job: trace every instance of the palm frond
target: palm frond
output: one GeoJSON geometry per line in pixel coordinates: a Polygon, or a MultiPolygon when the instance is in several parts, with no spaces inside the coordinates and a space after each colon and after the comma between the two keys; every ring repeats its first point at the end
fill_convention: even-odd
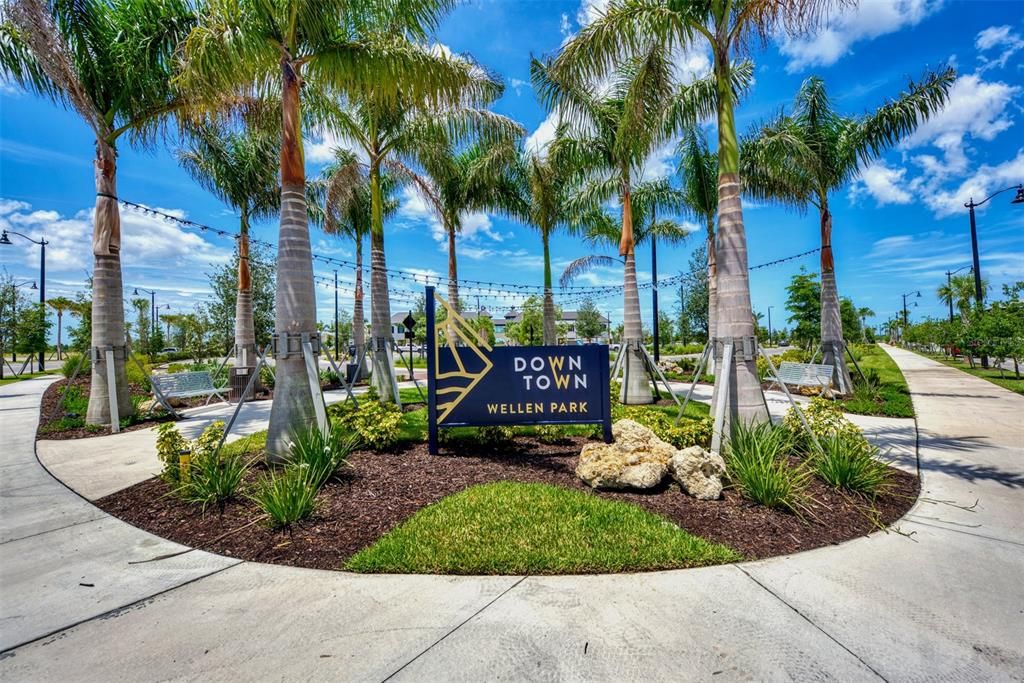
{"type": "Polygon", "coordinates": [[[564,270],[559,280],[560,286],[564,288],[570,285],[576,278],[597,267],[611,267],[622,264],[621,260],[610,256],[594,254],[578,258],[570,263],[564,270]]]}

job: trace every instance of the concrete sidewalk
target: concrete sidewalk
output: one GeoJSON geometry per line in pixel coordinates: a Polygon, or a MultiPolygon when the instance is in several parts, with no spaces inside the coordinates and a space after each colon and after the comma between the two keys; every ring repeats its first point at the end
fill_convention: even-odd
{"type": "Polygon", "coordinates": [[[208,569],[186,584],[183,568],[171,564],[172,590],[121,591],[122,577],[148,565],[128,565],[145,534],[129,527],[123,537],[104,532],[101,525],[127,526],[101,515],[82,522],[73,516],[97,512],[46,475],[31,458],[31,436],[41,385],[0,387],[0,409],[20,411],[16,420],[4,416],[3,501],[3,552],[2,642],[27,644],[0,653],[2,680],[293,680],[614,680],[761,679],[1009,680],[1024,678],[1024,538],[1020,508],[1024,498],[1024,399],[991,384],[905,351],[889,350],[908,378],[921,425],[923,496],[895,533],[878,533],[834,547],[742,565],[646,574],[572,577],[485,577],[363,576],[243,563],[208,569]],[[20,467],[18,479],[30,476],[38,490],[23,501],[10,495],[8,470],[20,467]],[[111,594],[111,600],[88,611],[90,593],[74,581],[91,582],[111,594]],[[65,524],[89,528],[76,543],[59,542],[65,524]],[[104,571],[95,582],[77,578],[88,565],[104,571]],[[51,498],[68,515],[38,514],[51,498]],[[6,549],[14,544],[33,559],[18,560],[6,549]],[[64,629],[45,635],[62,619],[64,629]]]}

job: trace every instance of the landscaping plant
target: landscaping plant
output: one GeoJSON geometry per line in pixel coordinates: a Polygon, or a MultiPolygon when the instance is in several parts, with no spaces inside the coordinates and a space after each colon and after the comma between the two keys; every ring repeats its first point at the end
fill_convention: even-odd
{"type": "Polygon", "coordinates": [[[402,410],[392,403],[381,403],[374,391],[368,391],[357,405],[353,402],[332,405],[329,410],[332,415],[338,418],[338,423],[343,430],[357,436],[366,447],[376,451],[391,449],[397,442],[400,435],[399,425],[402,418],[402,410]]]}
{"type": "Polygon", "coordinates": [[[791,466],[787,456],[792,446],[790,431],[784,427],[767,423],[750,424],[737,421],[733,424],[730,436],[723,451],[729,479],[734,487],[745,497],[767,507],[775,507],[798,513],[806,498],[806,489],[813,472],[805,465],[791,466]]]}
{"type": "Polygon", "coordinates": [[[359,436],[354,434],[346,435],[339,429],[322,430],[314,426],[298,434],[292,444],[288,468],[305,468],[311,481],[318,490],[331,477],[338,468],[347,463],[348,457],[359,443],[359,436]]]}
{"type": "Polygon", "coordinates": [[[268,515],[272,528],[283,528],[310,516],[314,510],[317,486],[309,467],[287,467],[278,472],[272,471],[260,479],[251,497],[263,510],[268,515]]]}
{"type": "Polygon", "coordinates": [[[858,493],[874,495],[884,490],[890,479],[889,467],[878,458],[878,449],[862,438],[851,438],[848,434],[834,433],[820,440],[823,452],[812,458],[811,463],[818,476],[831,486],[858,493]]]}
{"type": "MultiPolygon", "coordinates": [[[[812,432],[819,442],[826,438],[836,435],[842,436],[851,443],[859,441],[868,444],[859,428],[848,420],[844,415],[840,404],[820,396],[811,399],[810,403],[803,407],[804,415],[812,432]]],[[[791,434],[795,451],[806,455],[814,452],[813,444],[794,407],[789,409],[782,423],[791,434]]]]}

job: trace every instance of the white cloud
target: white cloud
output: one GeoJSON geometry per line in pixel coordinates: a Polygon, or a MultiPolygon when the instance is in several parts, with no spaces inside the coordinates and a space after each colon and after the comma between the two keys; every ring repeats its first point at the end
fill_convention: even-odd
{"type": "Polygon", "coordinates": [[[955,190],[938,190],[922,193],[925,202],[938,218],[964,213],[964,203],[972,198],[978,202],[993,192],[1021,182],[1024,177],[1024,147],[1017,151],[1016,157],[995,166],[981,165],[974,174],[962,182],[955,190]]]}
{"type": "Polygon", "coordinates": [[[586,26],[602,15],[607,9],[611,0],[582,0],[581,5],[576,16],[577,23],[581,26],[586,26]]]}
{"type": "Polygon", "coordinates": [[[883,206],[887,204],[908,204],[912,198],[911,194],[904,188],[904,178],[907,172],[905,168],[896,169],[887,167],[884,162],[879,161],[872,164],[863,170],[858,180],[851,185],[849,193],[851,201],[856,201],[860,196],[867,194],[874,198],[878,206],[883,206]]]}
{"type": "Polygon", "coordinates": [[[523,87],[531,85],[528,81],[515,78],[511,78],[509,82],[511,86],[516,93],[517,96],[521,96],[523,87]]]}
{"type": "MultiPolygon", "coordinates": [[[[222,246],[209,242],[200,235],[183,229],[180,225],[158,217],[127,209],[121,209],[121,228],[122,262],[127,267],[139,267],[178,272],[185,270],[196,272],[212,263],[223,263],[230,260],[234,245],[227,241],[222,246]]],[[[47,247],[47,266],[54,272],[89,269],[93,266],[91,251],[93,209],[83,209],[69,217],[62,217],[58,212],[42,210],[28,211],[31,207],[25,203],[0,200],[0,227],[17,226],[17,230],[36,240],[44,237],[49,243],[47,247]]],[[[19,245],[25,265],[35,266],[38,258],[38,248],[27,242],[19,245]]],[[[185,211],[161,208],[162,212],[181,218],[185,217],[185,211]]]]}
{"type": "Polygon", "coordinates": [[[534,153],[543,155],[547,145],[554,139],[558,120],[558,114],[554,112],[548,114],[548,115],[529,136],[525,139],[525,149],[534,153]]]}
{"type": "Polygon", "coordinates": [[[813,36],[796,38],[783,38],[779,50],[790,59],[786,68],[791,74],[810,66],[830,66],[851,51],[853,44],[859,41],[869,40],[913,26],[941,8],[944,0],[868,0],[834,16],[822,30],[813,36]]]}
{"type": "Polygon", "coordinates": [[[1024,47],[1024,42],[1019,35],[1012,32],[1011,25],[989,27],[983,30],[976,37],[975,45],[978,50],[984,52],[998,47],[1002,51],[994,58],[979,54],[978,59],[983,63],[978,72],[983,72],[992,68],[1002,68],[1006,66],[1010,58],[1024,47]]]}
{"type": "Polygon", "coordinates": [[[568,14],[563,12],[560,18],[560,32],[563,38],[563,42],[568,39],[573,35],[571,19],[570,21],[568,14]]]}
{"type": "Polygon", "coordinates": [[[989,142],[1014,124],[1007,110],[1023,88],[997,81],[993,82],[984,81],[978,74],[967,74],[958,78],[951,87],[948,101],[943,110],[926,121],[900,145],[906,150],[931,144],[943,152],[942,160],[933,155],[927,154],[915,156],[912,160],[922,168],[931,183],[965,172],[969,166],[965,138],[970,137],[989,142]]]}

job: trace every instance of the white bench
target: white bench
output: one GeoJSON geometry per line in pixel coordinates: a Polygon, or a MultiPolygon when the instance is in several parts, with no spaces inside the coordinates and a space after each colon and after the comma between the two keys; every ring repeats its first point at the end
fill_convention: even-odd
{"type": "MultiPolygon", "coordinates": [[[[825,389],[830,389],[834,370],[832,365],[807,363],[785,362],[780,363],[778,370],[779,379],[786,385],[799,386],[807,386],[825,389]]],[[[773,384],[778,383],[774,379],[773,384]]]]}
{"type": "Polygon", "coordinates": [[[193,371],[160,375],[152,375],[151,380],[158,392],[158,396],[162,395],[164,399],[179,398],[190,398],[200,396],[208,396],[205,406],[211,401],[214,395],[226,402],[228,401],[214,385],[211,374],[207,371],[193,371]]]}

